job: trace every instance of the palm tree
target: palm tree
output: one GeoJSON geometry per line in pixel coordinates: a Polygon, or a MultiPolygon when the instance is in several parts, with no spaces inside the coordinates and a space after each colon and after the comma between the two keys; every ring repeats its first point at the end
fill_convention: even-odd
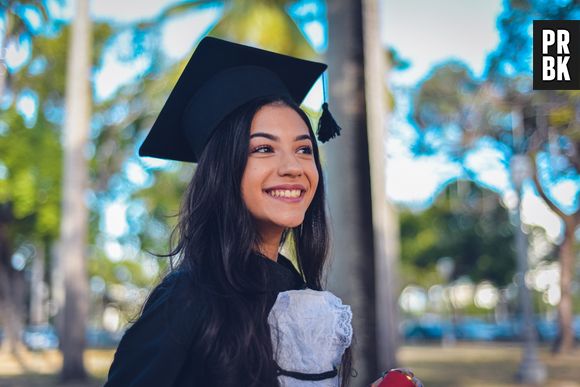
{"type": "Polygon", "coordinates": [[[384,88],[385,67],[382,61],[385,56],[378,37],[377,5],[375,0],[363,1],[337,0],[328,3],[329,36],[328,57],[329,66],[330,100],[333,113],[344,129],[342,134],[327,150],[328,160],[329,200],[334,228],[334,262],[329,279],[329,287],[352,306],[354,317],[354,328],[357,339],[353,351],[358,378],[356,385],[366,385],[377,376],[380,369],[387,369],[396,365],[396,308],[394,302],[394,262],[398,254],[398,228],[385,194],[384,117],[386,106],[384,88]]]}
{"type": "Polygon", "coordinates": [[[85,197],[88,186],[88,164],[85,153],[89,131],[91,91],[90,83],[91,55],[91,21],[89,15],[89,0],[77,0],[70,39],[68,55],[66,95],[66,115],[64,131],[64,164],[61,232],[59,243],[58,265],[63,275],[65,295],[61,334],[61,348],[63,355],[63,366],[61,376],[65,381],[86,379],[86,373],[83,362],[85,343],[86,322],[88,313],[88,284],[86,262],[86,252],[88,228],[88,209],[85,203],[85,197]]]}
{"type": "Polygon", "coordinates": [[[375,266],[374,277],[376,297],[376,324],[378,363],[380,369],[385,370],[397,367],[398,331],[397,282],[397,266],[400,259],[400,238],[398,214],[396,208],[388,199],[386,193],[386,140],[388,133],[385,128],[385,118],[392,103],[387,103],[388,91],[385,86],[384,80],[388,65],[386,62],[392,55],[382,47],[380,33],[380,14],[377,0],[363,0],[363,32],[365,56],[365,92],[367,108],[369,155],[369,163],[371,175],[371,189],[373,216],[372,223],[374,232],[375,256],[375,266]]]}
{"type": "Polygon", "coordinates": [[[199,0],[180,3],[168,7],[155,18],[147,22],[140,23],[137,28],[142,32],[149,33],[153,32],[162,24],[173,17],[185,13],[211,6],[223,6],[223,15],[216,25],[212,27],[208,34],[214,36],[232,40],[242,43],[250,44],[275,51],[304,58],[311,58],[316,56],[315,52],[310,46],[299,29],[286,11],[287,7],[295,1],[289,0],[199,0]]]}

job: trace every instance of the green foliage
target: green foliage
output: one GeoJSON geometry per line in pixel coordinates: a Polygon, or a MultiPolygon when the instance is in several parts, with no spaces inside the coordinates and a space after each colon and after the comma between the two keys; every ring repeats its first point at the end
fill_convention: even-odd
{"type": "MultiPolygon", "coordinates": [[[[5,110],[0,112],[0,123],[7,129],[0,137],[0,161],[6,170],[6,178],[0,180],[0,203],[10,203],[18,232],[25,239],[33,240],[47,237],[51,239],[57,237],[59,229],[62,168],[62,148],[60,142],[60,131],[63,119],[66,65],[69,31],[68,26],[62,26],[61,32],[54,37],[36,35],[32,41],[33,58],[19,72],[12,75],[11,89],[13,94],[18,96],[20,91],[29,90],[38,100],[36,119],[31,128],[27,126],[23,118],[16,110],[15,101],[5,110]],[[32,71],[41,62],[42,71],[32,71]],[[17,222],[26,219],[26,226],[17,222]]],[[[98,24],[94,26],[95,55],[99,56],[112,31],[111,27],[105,24],[98,24]]]]}
{"type": "Polygon", "coordinates": [[[502,11],[497,20],[497,25],[500,37],[500,41],[496,49],[489,55],[487,63],[487,72],[490,78],[501,82],[501,78],[510,78],[518,74],[529,74],[531,70],[530,62],[532,46],[532,37],[530,30],[533,20],[577,20],[580,16],[580,6],[577,1],[572,0],[566,1],[540,0],[504,0],[502,11]]]}
{"type": "MultiPolygon", "coordinates": [[[[45,109],[64,109],[64,96],[66,84],[66,75],[68,47],[70,32],[70,25],[55,26],[58,31],[56,36],[37,35],[32,41],[33,58],[18,73],[14,74],[12,82],[13,88],[16,94],[19,90],[30,89],[39,97],[39,114],[46,114],[45,109]],[[42,65],[42,71],[33,71],[40,61],[42,65]]],[[[100,63],[103,52],[114,31],[111,26],[105,23],[94,23],[92,30],[93,63],[95,63],[95,70],[100,63]]],[[[58,125],[55,130],[61,130],[58,125]]]]}
{"type": "Polygon", "coordinates": [[[13,108],[0,114],[0,120],[8,129],[5,134],[0,135],[0,153],[2,157],[1,162],[7,171],[6,177],[0,180],[0,203],[10,203],[12,208],[15,225],[20,234],[29,235],[31,239],[48,237],[53,238],[58,234],[60,211],[60,186],[62,153],[57,133],[49,127],[45,121],[39,120],[34,128],[27,128],[22,118],[13,108]]]}
{"type": "Polygon", "coordinates": [[[462,110],[473,98],[472,93],[477,89],[477,84],[470,71],[464,64],[456,62],[450,62],[442,66],[435,68],[429,77],[422,84],[416,99],[421,109],[414,117],[420,126],[431,125],[438,126],[462,120],[462,110]],[[424,116],[430,114],[429,118],[424,116]],[[445,95],[445,99],[440,97],[445,95]]]}
{"type": "Polygon", "coordinates": [[[475,283],[485,280],[489,280],[499,287],[511,283],[515,268],[515,258],[512,246],[513,240],[513,233],[507,210],[500,205],[497,195],[470,182],[459,182],[449,186],[430,208],[418,214],[403,210],[400,215],[401,227],[401,253],[407,281],[425,285],[440,282],[442,278],[437,278],[435,269],[438,259],[446,256],[453,258],[455,265],[453,279],[467,274],[475,283]],[[421,277],[426,275],[431,280],[421,282],[421,277]]]}
{"type": "Polygon", "coordinates": [[[243,42],[250,42],[257,46],[274,51],[304,58],[315,58],[316,54],[306,41],[302,33],[288,14],[284,8],[292,1],[253,1],[241,0],[230,2],[224,15],[210,33],[211,35],[243,42]]]}
{"type": "Polygon", "coordinates": [[[557,4],[548,0],[508,0],[503,3],[503,10],[498,19],[498,28],[500,32],[500,44],[487,58],[487,67],[484,79],[476,79],[466,65],[452,61],[438,66],[419,85],[413,101],[413,119],[417,124],[417,143],[413,146],[416,154],[444,153],[461,163],[465,154],[471,150],[481,138],[493,139],[496,147],[504,152],[507,160],[514,153],[534,154],[541,151],[555,151],[554,147],[567,156],[578,172],[580,164],[578,157],[567,151],[565,145],[571,138],[575,143],[580,126],[576,120],[579,100],[577,92],[532,91],[531,69],[530,65],[532,37],[529,31],[533,19],[577,19],[580,14],[580,7],[576,2],[570,1],[557,4]],[[557,137],[563,136],[560,141],[552,138],[551,144],[552,150],[548,149],[548,124],[557,131],[557,137]]]}
{"type": "MultiPolygon", "coordinates": [[[[401,266],[401,274],[402,282],[400,285],[402,289],[407,285],[411,284],[420,286],[427,289],[433,285],[442,283],[444,280],[438,273],[434,265],[428,265],[424,267],[417,265],[412,259],[403,259],[401,266]]],[[[413,257],[413,255],[409,253],[408,257],[413,257]]],[[[404,248],[402,250],[407,248],[409,244],[404,248]]]]}
{"type": "Polygon", "coordinates": [[[90,258],[88,262],[89,276],[99,275],[105,282],[109,286],[113,284],[123,284],[130,283],[138,287],[145,288],[151,287],[153,280],[146,275],[143,269],[143,263],[138,260],[131,259],[127,259],[116,262],[111,260],[104,255],[96,254],[90,258]]]}

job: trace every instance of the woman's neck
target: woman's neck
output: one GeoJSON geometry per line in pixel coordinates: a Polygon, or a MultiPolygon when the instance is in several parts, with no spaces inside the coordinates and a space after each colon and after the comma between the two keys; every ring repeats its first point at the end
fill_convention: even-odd
{"type": "Polygon", "coordinates": [[[278,257],[279,244],[274,245],[262,243],[259,247],[259,250],[260,254],[276,262],[278,257]]]}
{"type": "Polygon", "coordinates": [[[258,249],[259,253],[272,260],[276,262],[277,261],[282,232],[271,230],[270,232],[264,233],[265,232],[260,233],[261,239],[261,243],[258,249]]]}

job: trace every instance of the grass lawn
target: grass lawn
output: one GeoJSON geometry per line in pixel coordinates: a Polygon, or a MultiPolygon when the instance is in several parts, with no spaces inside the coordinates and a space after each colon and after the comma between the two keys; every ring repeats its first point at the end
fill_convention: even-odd
{"type": "MultiPolygon", "coordinates": [[[[5,353],[0,353],[0,387],[47,387],[59,385],[58,373],[62,364],[62,358],[59,351],[45,351],[41,352],[25,352],[19,358],[5,353]]],[[[90,375],[90,379],[84,383],[78,384],[66,384],[70,387],[95,387],[103,385],[114,354],[114,350],[89,350],[85,352],[85,364],[90,375]]]]}
{"type": "MultiPolygon", "coordinates": [[[[495,386],[500,387],[523,386],[515,382],[515,376],[520,364],[522,353],[520,346],[516,344],[480,343],[462,343],[452,347],[444,348],[439,345],[425,346],[427,345],[407,346],[403,347],[399,353],[399,360],[402,366],[411,368],[427,387],[472,387],[495,386]]],[[[552,356],[547,347],[542,347],[539,352],[540,360],[547,366],[548,380],[545,386],[554,387],[580,387],[580,348],[570,355],[552,356]]]]}
{"type": "MultiPolygon", "coordinates": [[[[402,348],[399,354],[401,366],[412,368],[415,373],[424,383],[426,387],[501,387],[522,386],[514,382],[514,377],[521,359],[521,350],[519,345],[490,343],[486,344],[463,343],[453,347],[442,348],[438,345],[409,345],[402,348]]],[[[56,351],[26,352],[19,358],[6,354],[0,353],[0,387],[45,387],[58,386],[58,373],[62,360],[60,354],[56,351]]],[[[553,387],[580,387],[580,348],[573,354],[555,357],[550,354],[547,348],[541,348],[540,358],[548,368],[549,381],[544,386],[553,387]]],[[[87,382],[68,387],[93,387],[102,386],[114,354],[113,350],[88,350],[85,355],[85,363],[92,378],[87,382]]]]}

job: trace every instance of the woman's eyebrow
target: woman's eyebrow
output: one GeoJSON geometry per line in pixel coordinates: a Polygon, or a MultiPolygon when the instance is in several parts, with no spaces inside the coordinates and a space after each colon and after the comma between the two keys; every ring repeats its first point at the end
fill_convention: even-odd
{"type": "MultiPolygon", "coordinates": [[[[250,135],[250,139],[254,138],[255,137],[263,137],[269,139],[273,141],[280,141],[280,138],[277,136],[272,134],[261,132],[257,132],[250,135]]],[[[308,140],[312,141],[311,136],[307,134],[302,135],[296,136],[294,141],[308,140]]]]}
{"type": "Polygon", "coordinates": [[[255,133],[250,135],[250,139],[254,138],[255,137],[264,137],[273,141],[279,141],[280,139],[278,136],[267,133],[261,132],[257,132],[255,133]]]}
{"type": "Polygon", "coordinates": [[[300,135],[295,138],[295,141],[308,140],[312,141],[312,139],[310,135],[306,134],[304,135],[300,135]]]}

